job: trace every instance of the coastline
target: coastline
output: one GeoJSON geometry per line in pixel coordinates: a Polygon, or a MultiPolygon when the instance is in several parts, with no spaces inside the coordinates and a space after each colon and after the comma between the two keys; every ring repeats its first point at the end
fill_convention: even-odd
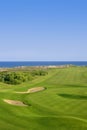
{"type": "Polygon", "coordinates": [[[24,70],[37,69],[55,69],[60,68],[60,69],[72,67],[78,67],[80,66],[76,66],[71,64],[69,65],[70,64],[66,65],[55,65],[41,66],[22,66],[10,67],[11,68],[7,67],[0,67],[0,72],[12,70],[16,71],[17,70],[24,70]]]}
{"type": "Polygon", "coordinates": [[[55,68],[55,66],[59,66],[57,67],[62,66],[67,66],[65,65],[69,66],[67,65],[78,66],[87,66],[87,61],[3,61],[5,62],[1,61],[0,62],[0,68],[16,68],[20,67],[18,68],[22,67],[20,68],[29,67],[44,67],[42,66],[47,67],[48,67],[48,66],[52,68],[55,68]]]}

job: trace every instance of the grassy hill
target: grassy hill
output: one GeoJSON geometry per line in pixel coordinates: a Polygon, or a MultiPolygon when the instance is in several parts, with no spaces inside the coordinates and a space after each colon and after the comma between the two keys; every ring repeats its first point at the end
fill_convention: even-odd
{"type": "Polygon", "coordinates": [[[0,130],[86,130],[87,128],[87,68],[85,67],[71,67],[67,68],[56,68],[50,69],[48,70],[48,74],[45,76],[39,76],[31,81],[23,82],[22,84],[14,85],[4,83],[0,82],[0,130]],[[43,87],[47,88],[43,91],[38,92],[34,93],[27,93],[23,94],[15,93],[16,92],[21,92],[26,91],[30,88],[34,88],[32,87],[43,87]],[[3,99],[18,100],[23,102],[24,103],[28,105],[26,106],[18,106],[7,104],[7,103],[3,101],[3,99]]]}

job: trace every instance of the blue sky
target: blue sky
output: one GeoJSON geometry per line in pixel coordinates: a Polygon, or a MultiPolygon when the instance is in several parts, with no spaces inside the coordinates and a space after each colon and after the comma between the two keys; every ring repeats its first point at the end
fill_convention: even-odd
{"type": "Polygon", "coordinates": [[[87,61],[87,0],[0,0],[0,61],[87,61]]]}

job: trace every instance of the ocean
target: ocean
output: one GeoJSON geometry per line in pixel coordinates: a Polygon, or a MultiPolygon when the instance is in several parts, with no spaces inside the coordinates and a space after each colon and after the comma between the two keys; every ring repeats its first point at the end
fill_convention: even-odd
{"type": "Polygon", "coordinates": [[[78,66],[87,66],[87,61],[11,61],[13,62],[9,61],[3,61],[5,62],[0,62],[0,67],[7,68],[15,67],[22,66],[44,66],[55,65],[56,66],[61,65],[65,65],[70,64],[78,66]]]}

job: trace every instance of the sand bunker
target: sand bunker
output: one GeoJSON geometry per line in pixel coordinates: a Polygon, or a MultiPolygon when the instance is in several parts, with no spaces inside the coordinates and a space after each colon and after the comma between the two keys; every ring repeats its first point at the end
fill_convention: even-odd
{"type": "Polygon", "coordinates": [[[21,106],[28,106],[23,103],[24,102],[18,101],[11,100],[5,99],[4,99],[4,103],[5,102],[12,105],[21,106]]]}
{"type": "Polygon", "coordinates": [[[28,93],[32,93],[42,91],[46,88],[43,87],[38,87],[34,88],[28,89],[28,93]]]}
{"type": "Polygon", "coordinates": [[[46,89],[43,87],[36,87],[34,88],[28,89],[28,91],[24,92],[15,92],[17,93],[24,94],[28,93],[32,93],[42,91],[46,89]]]}

